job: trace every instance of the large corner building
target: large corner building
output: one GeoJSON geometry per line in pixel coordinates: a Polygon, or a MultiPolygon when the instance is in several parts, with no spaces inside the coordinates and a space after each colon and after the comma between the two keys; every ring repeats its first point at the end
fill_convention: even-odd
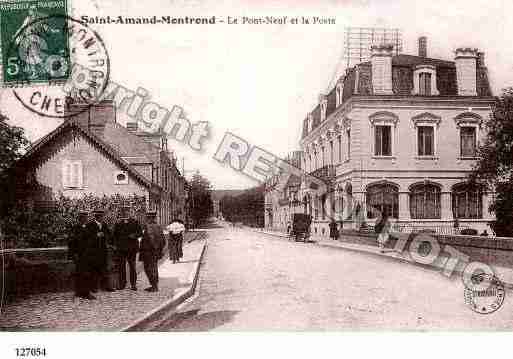
{"type": "Polygon", "coordinates": [[[428,57],[427,39],[423,36],[419,41],[418,55],[394,54],[392,46],[387,45],[371,46],[371,59],[347,70],[329,93],[320,95],[318,104],[304,120],[300,145],[303,171],[324,179],[330,184],[326,194],[310,190],[303,182],[300,192],[303,212],[313,215],[312,234],[329,235],[328,224],[331,217],[337,220],[342,228],[356,228],[355,212],[364,211],[358,214],[369,224],[373,224],[379,212],[396,219],[396,230],[430,229],[440,233],[453,233],[464,228],[490,231],[488,224],[494,217],[488,210],[491,195],[478,186],[469,185],[466,179],[476,160],[478,143],[484,138],[483,122],[490,116],[493,101],[484,54],[473,48],[457,48],[452,62],[428,57]]]}

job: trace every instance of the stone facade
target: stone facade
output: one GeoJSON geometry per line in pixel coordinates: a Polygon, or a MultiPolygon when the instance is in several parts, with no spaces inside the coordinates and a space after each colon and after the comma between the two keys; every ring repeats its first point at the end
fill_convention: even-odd
{"type": "MultiPolygon", "coordinates": [[[[265,184],[264,205],[265,210],[264,221],[265,228],[272,230],[276,230],[284,232],[289,232],[292,221],[292,217],[294,213],[303,213],[304,209],[301,201],[299,192],[301,183],[301,179],[293,175],[289,177],[279,173],[270,178],[265,184]]],[[[302,161],[301,156],[301,152],[295,151],[288,156],[286,161],[300,170],[302,161]]]]}
{"type": "MultiPolygon", "coordinates": [[[[484,139],[483,123],[489,115],[493,104],[486,69],[483,63],[469,62],[461,51],[456,53],[455,62],[408,55],[392,56],[390,62],[371,60],[371,72],[368,63],[358,65],[339,80],[344,90],[342,101],[331,113],[326,114],[326,119],[308,132],[303,131],[300,147],[303,152],[303,167],[306,172],[326,180],[329,185],[326,194],[313,191],[302,184],[300,194],[305,213],[313,215],[312,234],[329,235],[328,222],[336,219],[342,228],[356,228],[364,223],[373,225],[380,212],[385,212],[394,219],[397,230],[409,231],[415,228],[429,229],[446,234],[458,233],[463,227],[491,233],[489,222],[494,219],[488,208],[493,195],[476,186],[472,187],[465,181],[477,157],[476,149],[480,140],[484,139]],[[383,94],[387,88],[381,75],[392,73],[392,94],[383,94]],[[370,71],[372,75],[370,81],[362,81],[370,71]],[[390,66],[390,69],[375,69],[375,67],[390,66]],[[360,90],[346,93],[347,88],[360,90]]],[[[376,51],[379,60],[384,50],[376,51]]]]}

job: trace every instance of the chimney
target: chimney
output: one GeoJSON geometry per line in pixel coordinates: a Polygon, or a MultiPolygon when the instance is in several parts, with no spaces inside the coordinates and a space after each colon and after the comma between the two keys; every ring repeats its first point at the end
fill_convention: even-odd
{"type": "Polygon", "coordinates": [[[375,45],[371,46],[372,81],[373,91],[374,94],[393,94],[392,87],[392,61],[393,45],[387,44],[375,45]]]}
{"type": "Polygon", "coordinates": [[[89,124],[88,129],[96,135],[102,138],[104,130],[107,123],[116,123],[115,112],[116,114],[114,102],[110,100],[106,100],[96,104],[92,105],[89,109],[89,124]]]}
{"type": "Polygon", "coordinates": [[[427,38],[426,36],[422,36],[418,38],[418,56],[421,57],[427,57],[427,38]]]}
{"type": "Polygon", "coordinates": [[[477,89],[476,70],[478,49],[472,48],[458,48],[455,52],[455,58],[457,82],[458,91],[458,95],[463,96],[477,96],[477,89]]]}
{"type": "Polygon", "coordinates": [[[484,52],[478,52],[477,55],[477,67],[485,67],[485,56],[484,52]]]}

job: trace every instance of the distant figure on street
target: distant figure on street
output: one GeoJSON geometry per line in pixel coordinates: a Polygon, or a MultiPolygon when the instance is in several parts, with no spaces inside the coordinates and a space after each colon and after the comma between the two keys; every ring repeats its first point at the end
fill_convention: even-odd
{"type": "Polygon", "coordinates": [[[380,248],[380,252],[384,254],[384,247],[389,238],[390,226],[390,222],[387,214],[383,214],[375,226],[375,231],[378,235],[377,237],[378,247],[380,248]]]}
{"type": "Polygon", "coordinates": [[[185,231],[185,227],[183,221],[179,219],[174,219],[171,224],[167,226],[166,231],[169,236],[168,244],[169,248],[170,261],[173,261],[173,263],[179,262],[183,255],[183,235],[185,231]]]}
{"type": "Polygon", "coordinates": [[[74,283],[75,296],[90,300],[97,299],[90,293],[93,289],[92,274],[93,270],[92,261],[94,258],[94,253],[90,252],[91,241],[86,231],[88,215],[84,210],[78,213],[78,222],[71,228],[70,239],[68,246],[68,258],[73,260],[75,266],[74,283]]]}
{"type": "Polygon", "coordinates": [[[335,220],[333,219],[332,219],[329,225],[330,234],[330,238],[333,240],[337,240],[339,236],[339,233],[337,224],[335,220]]]}
{"type": "MultiPolygon", "coordinates": [[[[100,209],[93,211],[94,219],[88,223],[85,230],[88,237],[89,245],[87,249],[87,254],[91,270],[93,291],[96,292],[101,285],[108,271],[108,246],[111,240],[111,233],[106,223],[103,221],[104,211],[100,209]]],[[[110,283],[103,283],[106,291],[114,291],[110,283]]]]}
{"type": "Polygon", "coordinates": [[[158,269],[158,261],[163,255],[163,250],[165,246],[165,238],[161,226],[155,223],[156,212],[148,212],[147,217],[148,223],[144,226],[140,252],[140,261],[142,261],[144,265],[144,269],[151,286],[145,289],[145,291],[152,292],[158,292],[158,282],[159,278],[158,269]]]}
{"type": "Polygon", "coordinates": [[[126,266],[128,262],[131,290],[137,291],[137,286],[136,257],[139,250],[139,238],[142,237],[142,229],[137,220],[130,216],[130,206],[124,206],[121,210],[121,217],[119,222],[115,224],[113,237],[119,266],[119,278],[118,289],[121,290],[125,289],[127,283],[126,272],[126,266]]]}

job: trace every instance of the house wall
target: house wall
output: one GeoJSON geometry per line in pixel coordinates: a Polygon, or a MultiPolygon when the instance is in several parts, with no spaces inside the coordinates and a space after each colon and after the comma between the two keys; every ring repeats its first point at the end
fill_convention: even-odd
{"type": "Polygon", "coordinates": [[[129,194],[142,195],[148,197],[148,192],[146,188],[129,175],[128,184],[116,184],[114,178],[115,172],[121,170],[118,165],[103,154],[101,150],[88,140],[82,136],[78,135],[73,139],[71,133],[66,133],[59,137],[59,140],[46,147],[38,160],[38,163],[35,169],[35,177],[38,182],[45,186],[51,187],[55,196],[61,191],[66,196],[74,198],[80,197],[84,194],[91,193],[96,195],[129,194]],[[78,160],[82,161],[83,171],[83,185],[82,189],[65,189],[63,186],[63,160],[78,160]]]}
{"type": "MultiPolygon", "coordinates": [[[[461,99],[449,101],[442,99],[425,102],[406,98],[402,100],[377,100],[353,99],[347,110],[338,113],[321,126],[318,131],[302,142],[302,147],[312,153],[312,148],[317,148],[318,157],[317,164],[305,154],[307,173],[322,167],[322,163],[320,147],[329,148],[329,141],[334,138],[334,158],[332,163],[330,153],[325,151],[324,164],[335,164],[337,176],[335,186],[337,190],[325,203],[327,214],[331,216],[331,201],[337,201],[340,195],[347,204],[349,197],[344,188],[350,183],[352,187],[352,198],[358,202],[364,204],[366,188],[369,184],[382,181],[392,182],[399,187],[399,221],[416,226],[433,227],[450,226],[454,223],[451,192],[453,185],[464,182],[476,160],[460,158],[460,132],[455,118],[463,113],[469,112],[481,117],[483,122],[487,119],[491,111],[490,102],[472,99],[461,99]],[[411,185],[428,180],[441,186],[441,219],[412,219],[410,215],[409,190],[411,185]],[[374,126],[371,119],[375,113],[388,112],[395,118],[393,129],[393,152],[391,157],[379,157],[374,155],[374,126]],[[417,157],[417,131],[413,118],[424,113],[432,113],[435,126],[435,155],[429,159],[417,157]],[[350,154],[347,150],[347,128],[351,131],[350,154]],[[338,135],[342,135],[341,152],[338,147],[338,135]],[[329,136],[327,130],[334,129],[336,124],[338,130],[329,136]]],[[[486,230],[490,233],[489,223],[495,217],[488,209],[492,199],[492,193],[486,193],[483,197],[483,217],[479,219],[459,219],[462,228],[468,227],[481,231],[486,230]]],[[[328,233],[329,219],[323,221],[319,218],[312,225],[312,233],[328,233]]],[[[486,134],[482,125],[475,124],[478,128],[478,140],[484,140],[486,134]]],[[[344,205],[342,218],[348,218],[351,208],[344,205]]]]}

